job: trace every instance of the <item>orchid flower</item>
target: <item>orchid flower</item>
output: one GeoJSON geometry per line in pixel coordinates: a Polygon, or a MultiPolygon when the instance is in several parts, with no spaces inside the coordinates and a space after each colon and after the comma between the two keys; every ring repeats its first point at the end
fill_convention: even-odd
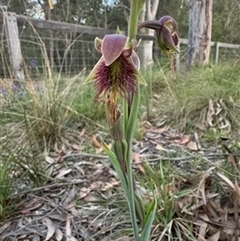
{"type": "Polygon", "coordinates": [[[123,35],[119,34],[108,34],[103,39],[95,38],[95,46],[96,50],[102,54],[102,56],[93,69],[87,78],[85,82],[93,81],[96,88],[96,95],[95,99],[102,100],[105,104],[107,108],[108,122],[109,120],[110,127],[114,125],[120,116],[120,112],[118,110],[118,101],[120,96],[124,97],[129,103],[133,95],[137,89],[137,81],[144,82],[144,80],[138,71],[140,67],[140,61],[134,49],[136,46],[129,45],[127,42],[127,37],[123,35]]]}
{"type": "MultiPolygon", "coordinates": [[[[105,35],[103,39],[95,38],[95,49],[102,54],[100,59],[95,66],[87,78],[85,83],[93,81],[96,91],[95,100],[101,101],[105,105],[108,124],[112,138],[112,144],[111,148],[103,141],[102,143],[111,163],[115,170],[119,178],[127,199],[133,230],[134,241],[143,241],[150,240],[151,228],[157,208],[157,200],[155,196],[151,203],[145,203],[139,194],[136,186],[132,166],[132,143],[139,113],[140,95],[140,82],[146,85],[145,81],[139,72],[140,66],[140,61],[135,51],[138,46],[135,42],[137,31],[137,24],[140,12],[146,0],[131,0],[130,16],[128,27],[128,37],[120,34],[111,34],[105,35]],[[119,105],[119,99],[123,99],[123,105],[119,105]]],[[[157,30],[157,37],[160,48],[163,52],[171,55],[178,52],[177,46],[179,41],[177,27],[175,20],[171,16],[166,16],[157,21],[155,20],[147,21],[139,25],[138,29],[145,27],[157,30]]]]}
{"type": "Polygon", "coordinates": [[[179,54],[179,50],[177,48],[179,41],[178,30],[176,21],[170,16],[167,15],[162,17],[158,20],[148,20],[142,23],[138,26],[138,30],[144,27],[156,30],[156,37],[160,48],[163,53],[169,56],[176,54],[176,53],[179,54]]]}

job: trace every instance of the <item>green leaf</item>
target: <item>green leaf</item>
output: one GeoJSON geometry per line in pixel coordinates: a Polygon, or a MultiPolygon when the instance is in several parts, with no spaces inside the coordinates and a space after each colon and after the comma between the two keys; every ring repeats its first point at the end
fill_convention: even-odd
{"type": "Polygon", "coordinates": [[[136,215],[138,219],[142,226],[144,223],[144,207],[142,199],[138,194],[138,193],[135,192],[135,205],[136,215]]]}
{"type": "MultiPolygon", "coordinates": [[[[103,145],[106,152],[120,180],[126,196],[128,203],[130,214],[131,221],[132,223],[135,241],[139,241],[138,234],[138,228],[136,216],[135,203],[134,193],[133,184],[133,178],[132,169],[131,165],[127,164],[131,163],[131,159],[130,155],[127,155],[125,158],[126,163],[127,173],[123,173],[120,163],[117,156],[116,156],[114,152],[110,150],[108,146],[103,142],[103,145]]],[[[123,149],[126,149],[127,153],[128,154],[129,152],[129,147],[127,144],[125,139],[121,144],[121,140],[116,141],[118,142],[114,142],[115,148],[117,152],[122,152],[117,154],[121,157],[122,155],[126,156],[126,153],[122,153],[123,149]]]]}
{"type": "MultiPolygon", "coordinates": [[[[128,145],[126,141],[127,140],[122,139],[120,140],[116,140],[113,142],[113,146],[112,148],[119,163],[120,163],[120,167],[123,167],[124,163],[126,165],[127,161],[126,163],[128,150],[128,145]]],[[[126,175],[126,171],[128,170],[122,170],[123,174],[126,175]]]]}
{"type": "Polygon", "coordinates": [[[103,144],[104,149],[108,156],[110,161],[113,166],[115,170],[116,171],[121,183],[123,188],[126,194],[127,192],[128,194],[128,185],[126,181],[125,177],[121,169],[120,163],[119,162],[116,156],[107,145],[104,141],[103,144]]]}
{"type": "Polygon", "coordinates": [[[145,241],[149,240],[151,231],[152,224],[156,213],[157,205],[157,201],[155,196],[154,199],[150,205],[147,212],[144,222],[144,226],[143,227],[140,239],[140,241],[145,241]]]}

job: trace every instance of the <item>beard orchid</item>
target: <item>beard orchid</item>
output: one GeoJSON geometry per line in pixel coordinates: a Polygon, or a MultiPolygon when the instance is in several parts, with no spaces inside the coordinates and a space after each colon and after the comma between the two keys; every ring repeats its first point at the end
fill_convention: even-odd
{"type": "Polygon", "coordinates": [[[169,56],[176,54],[179,54],[178,46],[179,40],[177,24],[175,20],[175,19],[170,16],[167,15],[162,17],[158,20],[148,20],[140,24],[139,23],[138,29],[145,28],[143,27],[153,29],[156,31],[156,36],[158,44],[160,48],[163,53],[169,56]]]}
{"type": "Polygon", "coordinates": [[[118,119],[120,115],[118,108],[118,101],[121,96],[127,100],[130,103],[132,96],[136,92],[137,88],[138,81],[144,82],[144,80],[141,76],[138,71],[140,67],[140,61],[135,51],[136,47],[131,44],[127,43],[127,37],[123,35],[119,34],[108,34],[110,35],[105,35],[103,39],[95,38],[95,46],[96,50],[102,54],[100,59],[95,66],[87,78],[85,82],[93,81],[96,89],[96,95],[95,99],[100,100],[107,106],[107,112],[108,120],[111,127],[118,119]]]}

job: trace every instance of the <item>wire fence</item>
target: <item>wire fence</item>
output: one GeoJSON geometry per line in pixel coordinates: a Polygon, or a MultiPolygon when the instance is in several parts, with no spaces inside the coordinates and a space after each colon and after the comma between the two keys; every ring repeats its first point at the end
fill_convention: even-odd
{"type": "MultiPolygon", "coordinates": [[[[76,75],[84,69],[89,70],[93,67],[101,55],[94,49],[94,39],[96,36],[83,33],[68,33],[61,31],[46,30],[23,26],[19,27],[19,36],[21,47],[21,52],[23,57],[24,69],[30,77],[34,77],[44,73],[49,66],[53,72],[60,73],[67,75],[76,75]]],[[[211,50],[210,60],[215,63],[217,62],[232,61],[240,61],[240,48],[231,48],[220,45],[217,49],[215,44],[213,44],[211,50]]],[[[9,77],[11,71],[9,65],[9,52],[3,28],[0,35],[1,39],[1,44],[0,77],[9,77]]],[[[187,42],[186,41],[181,41],[181,45],[180,65],[185,65],[187,53],[187,42]]],[[[153,51],[154,61],[166,61],[165,57],[161,55],[158,47],[154,43],[153,51]]]]}
{"type": "MultiPolygon", "coordinates": [[[[73,75],[77,74],[84,69],[91,69],[99,58],[100,54],[94,48],[94,36],[75,34],[65,34],[58,31],[51,33],[42,30],[37,32],[24,28],[20,30],[19,38],[21,46],[21,50],[25,71],[28,71],[28,74],[33,75],[41,74],[48,70],[45,69],[50,66],[53,72],[62,73],[68,75],[73,75]]],[[[4,76],[8,75],[9,69],[9,62],[8,58],[9,54],[7,43],[5,36],[2,31],[1,36],[1,50],[0,75],[4,76]]]]}

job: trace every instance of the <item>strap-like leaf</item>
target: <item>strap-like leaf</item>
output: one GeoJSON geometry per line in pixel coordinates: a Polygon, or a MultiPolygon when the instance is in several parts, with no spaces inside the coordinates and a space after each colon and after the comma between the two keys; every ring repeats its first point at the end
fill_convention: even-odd
{"type": "Polygon", "coordinates": [[[150,240],[151,229],[154,218],[156,213],[157,203],[156,197],[155,197],[149,207],[144,221],[144,225],[142,231],[140,239],[140,241],[146,241],[150,240]]]}
{"type": "Polygon", "coordinates": [[[104,149],[108,156],[110,161],[114,168],[117,173],[118,176],[121,182],[123,188],[126,194],[128,191],[128,187],[124,174],[122,172],[120,164],[116,156],[110,149],[104,141],[103,144],[104,149]]]}

